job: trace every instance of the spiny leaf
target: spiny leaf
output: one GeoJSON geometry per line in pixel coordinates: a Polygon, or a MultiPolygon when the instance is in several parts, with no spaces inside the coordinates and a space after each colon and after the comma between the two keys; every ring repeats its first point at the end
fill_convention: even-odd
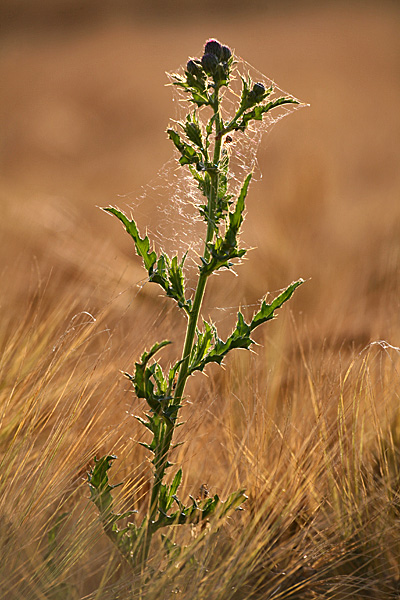
{"type": "Polygon", "coordinates": [[[197,77],[186,71],[185,73],[186,77],[182,77],[181,75],[173,73],[172,76],[174,79],[173,84],[179,86],[186,92],[190,93],[192,96],[191,100],[198,106],[201,106],[210,104],[210,100],[207,93],[206,86],[206,77],[200,73],[197,77]]]}
{"type": "MultiPolygon", "coordinates": [[[[232,204],[231,200],[234,196],[228,193],[229,158],[229,154],[224,146],[222,149],[222,154],[219,165],[218,188],[217,200],[215,210],[213,216],[213,220],[216,226],[218,226],[221,220],[225,218],[229,210],[229,206],[232,204]]],[[[206,214],[206,221],[208,221],[210,217],[206,214]]]]}
{"type": "Polygon", "coordinates": [[[176,474],[170,487],[170,493],[171,497],[176,494],[177,491],[181,483],[182,479],[182,469],[179,469],[176,474]]]}
{"type": "Polygon", "coordinates": [[[183,141],[178,133],[174,129],[170,128],[167,131],[169,137],[173,142],[180,153],[181,157],[179,161],[181,165],[192,164],[196,164],[200,163],[202,158],[200,154],[190,145],[183,141]]]}
{"type": "Polygon", "coordinates": [[[119,520],[131,516],[135,511],[128,511],[124,513],[113,513],[113,499],[111,491],[122,484],[112,485],[109,484],[108,471],[111,467],[113,462],[117,457],[114,455],[108,455],[98,459],[94,458],[95,465],[88,474],[88,482],[91,495],[91,499],[98,508],[104,527],[110,528],[119,520]]]}
{"type": "Polygon", "coordinates": [[[153,525],[154,531],[162,527],[172,525],[195,524],[200,522],[214,515],[220,519],[232,510],[240,509],[240,506],[247,498],[242,489],[231,494],[226,501],[221,501],[218,495],[214,495],[214,497],[199,501],[191,498],[193,504],[186,506],[174,495],[173,498],[178,506],[178,511],[168,514],[160,509],[160,515],[153,525]]]}
{"type": "Polygon", "coordinates": [[[141,358],[143,366],[144,365],[145,366],[148,362],[159,350],[168,345],[172,343],[171,341],[167,340],[163,340],[163,341],[159,343],[155,343],[152,347],[149,352],[144,352],[141,358]]]}
{"type": "Polygon", "coordinates": [[[108,471],[111,467],[112,463],[117,457],[113,455],[108,455],[98,459],[94,458],[95,465],[88,474],[88,481],[90,489],[92,501],[95,503],[101,513],[105,513],[111,511],[113,502],[111,491],[117,486],[113,485],[109,485],[108,471]]]}
{"type": "Polygon", "coordinates": [[[301,277],[300,279],[292,283],[282,292],[273,300],[271,304],[267,304],[265,300],[262,303],[259,311],[254,315],[250,324],[251,331],[263,323],[274,318],[274,311],[280,308],[286,301],[290,299],[294,292],[300,285],[304,283],[304,281],[301,277]]]}
{"type": "Polygon", "coordinates": [[[170,295],[176,299],[178,303],[181,307],[188,305],[185,298],[185,285],[183,273],[183,264],[185,256],[181,264],[178,264],[177,256],[174,256],[169,267],[168,273],[169,277],[170,284],[170,288],[167,292],[167,295],[170,295]]]}
{"type": "Polygon", "coordinates": [[[244,113],[241,119],[233,129],[243,131],[247,128],[249,122],[253,120],[262,120],[264,114],[277,107],[286,104],[298,104],[299,102],[293,98],[281,97],[264,105],[256,105],[253,109],[249,111],[244,113]]]}
{"type": "Polygon", "coordinates": [[[169,340],[164,340],[163,342],[154,344],[149,352],[144,352],[141,358],[141,362],[136,362],[134,375],[125,372],[124,374],[133,384],[138,398],[145,398],[152,410],[156,412],[161,412],[163,408],[168,401],[168,382],[164,375],[160,366],[157,362],[148,367],[147,364],[160,349],[171,343],[169,340]],[[154,381],[157,387],[156,392],[154,390],[154,381]]]}
{"type": "MultiPolygon", "coordinates": [[[[208,199],[211,192],[212,186],[212,181],[210,176],[207,171],[203,172],[203,171],[199,172],[196,168],[189,164],[189,168],[193,177],[198,183],[198,187],[202,193],[205,198],[208,199]]],[[[200,207],[200,213],[205,219],[207,223],[209,219],[207,204],[205,204],[200,207]]]]}
{"type": "Polygon", "coordinates": [[[224,516],[228,512],[232,510],[242,510],[241,506],[248,498],[244,492],[246,490],[240,490],[231,494],[228,498],[223,504],[223,509],[220,516],[224,516]]]}
{"type": "Polygon", "coordinates": [[[197,340],[193,347],[191,355],[190,366],[190,370],[195,370],[196,366],[200,365],[206,355],[210,349],[213,340],[216,336],[216,331],[214,326],[210,324],[203,320],[203,325],[204,329],[203,333],[197,330],[197,340]]]}
{"type": "Polygon", "coordinates": [[[104,211],[115,215],[123,224],[128,232],[134,240],[137,253],[143,260],[145,268],[150,271],[157,259],[155,251],[149,251],[150,244],[148,236],[141,238],[134,220],[129,220],[124,213],[113,207],[102,208],[104,211]]]}
{"type": "Polygon", "coordinates": [[[124,225],[127,231],[134,240],[137,253],[143,260],[145,268],[148,270],[150,282],[158,283],[165,291],[168,297],[174,298],[178,303],[179,306],[189,312],[190,306],[190,302],[186,301],[184,287],[183,266],[186,256],[185,254],[180,264],[176,255],[171,261],[166,254],[162,253],[158,259],[155,250],[149,251],[150,246],[150,242],[148,237],[141,238],[134,220],[129,220],[125,214],[113,207],[103,208],[104,211],[115,215],[124,225]]]}
{"type": "Polygon", "coordinates": [[[191,300],[186,300],[185,293],[185,282],[183,272],[183,268],[186,257],[186,253],[180,262],[178,262],[178,257],[174,256],[171,260],[166,254],[162,253],[159,258],[156,264],[156,267],[153,266],[150,273],[149,281],[157,283],[163,288],[167,296],[175,299],[179,307],[184,309],[188,313],[190,312],[191,300]]]}
{"type": "Polygon", "coordinates": [[[201,269],[202,272],[209,274],[223,267],[228,269],[232,265],[231,260],[235,258],[242,258],[247,250],[237,248],[237,236],[243,220],[243,213],[245,205],[245,201],[252,175],[251,172],[246,178],[243,184],[236,203],[234,211],[229,212],[229,225],[223,238],[217,234],[216,241],[208,245],[211,255],[211,259],[207,262],[203,261],[201,269]]]}
{"type": "Polygon", "coordinates": [[[143,529],[145,522],[144,520],[138,528],[133,522],[129,522],[125,528],[120,529],[114,524],[112,528],[111,537],[121,552],[131,564],[135,564],[135,556],[140,547],[140,541],[143,534],[143,529]]]}
{"type": "Polygon", "coordinates": [[[245,204],[245,200],[247,195],[249,185],[252,177],[252,172],[246,178],[243,184],[235,207],[235,211],[229,215],[230,221],[230,228],[234,231],[236,236],[242,223],[243,219],[243,213],[245,204]]]}
{"type": "Polygon", "coordinates": [[[204,150],[203,144],[203,140],[202,131],[198,120],[195,112],[192,114],[188,114],[185,121],[182,126],[186,134],[188,139],[197,146],[200,150],[204,150]]]}
{"type": "Polygon", "coordinates": [[[178,489],[182,479],[182,469],[179,469],[176,474],[170,486],[163,484],[161,485],[159,499],[159,508],[161,511],[166,513],[170,508],[173,502],[176,493],[178,489]]]}
{"type": "Polygon", "coordinates": [[[303,278],[291,284],[269,304],[263,301],[259,310],[253,317],[249,325],[244,319],[243,314],[239,310],[237,323],[235,329],[225,342],[217,337],[215,332],[213,347],[203,359],[191,364],[189,371],[191,373],[197,370],[202,371],[207,363],[214,362],[220,364],[226,355],[232,350],[236,348],[248,349],[253,342],[250,336],[251,332],[257,327],[263,323],[272,319],[275,317],[275,311],[283,305],[292,295],[297,287],[304,283],[303,278]]]}

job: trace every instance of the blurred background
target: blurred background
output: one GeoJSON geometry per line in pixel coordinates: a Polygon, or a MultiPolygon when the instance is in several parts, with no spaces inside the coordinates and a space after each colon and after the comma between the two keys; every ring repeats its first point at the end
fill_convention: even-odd
{"type": "Polygon", "coordinates": [[[257,155],[262,176],[251,188],[243,237],[246,245],[254,247],[237,278],[225,273],[216,279],[212,296],[213,306],[226,307],[256,302],[267,290],[276,291],[300,276],[311,280],[300,289],[291,308],[307,339],[330,339],[335,344],[363,345],[378,337],[399,344],[400,188],[399,148],[400,144],[400,5],[396,2],[263,2],[259,0],[197,3],[126,0],[51,0],[3,0],[0,6],[1,37],[0,66],[0,199],[2,211],[0,261],[3,313],[14,319],[38,286],[46,287],[46,303],[55,306],[76,304],[94,312],[122,294],[129,305],[133,298],[147,309],[147,299],[158,299],[158,291],[147,286],[139,293],[136,284],[145,276],[127,235],[96,206],[134,204],[135,198],[173,153],[165,131],[175,110],[165,74],[200,52],[205,40],[212,36],[236,49],[238,54],[288,92],[311,105],[280,121],[263,140],[257,155]]]}
{"type": "MultiPolygon", "coordinates": [[[[87,505],[86,472],[95,455],[117,454],[114,483],[124,482],[122,503],[144,509],[149,483],[148,453],[136,442],[149,439],[133,417],[144,408],[121,371],[133,372],[133,362],[156,342],[167,338],[177,341],[160,354],[162,363],[180,357],[185,320],[169,299],[162,298],[157,286],[143,285],[145,273],[127,233],[98,206],[137,207],[141,231],[156,229],[170,201],[136,200],[174,153],[165,131],[177,113],[166,75],[200,52],[206,39],[214,36],[289,93],[311,106],[294,112],[276,124],[259,145],[257,179],[250,187],[242,236],[245,246],[253,248],[235,275],[224,272],[213,278],[203,306],[223,338],[234,326],[239,304],[248,315],[267,291],[274,293],[300,277],[307,279],[274,321],[255,333],[256,353],[235,352],[227,358],[225,370],[212,365],[189,381],[177,440],[190,442],[177,448],[172,460],[185,468],[182,497],[195,496],[203,482],[223,499],[234,489],[247,488],[250,506],[271,506],[264,524],[255,536],[269,551],[249,550],[255,561],[280,544],[282,563],[276,560],[277,577],[287,571],[292,591],[300,588],[287,565],[288,553],[303,582],[303,559],[320,556],[322,577],[343,556],[346,572],[354,568],[351,591],[338,595],[351,598],[356,587],[389,597],[380,582],[393,576],[391,597],[398,597],[399,584],[397,527],[400,433],[398,373],[400,352],[378,344],[363,352],[370,342],[383,339],[400,348],[400,1],[324,1],[203,0],[199,2],[140,0],[0,0],[0,448],[2,459],[0,542],[4,547],[0,585],[14,586],[7,598],[43,598],[46,594],[17,592],[42,578],[46,590],[53,578],[44,537],[61,511],[70,510],[86,531],[72,527],[53,577],[72,577],[83,598],[107,583],[113,571],[107,540],[99,541],[95,510],[87,505]],[[368,575],[375,559],[377,577],[370,587],[368,575]],[[358,547],[366,558],[358,562],[358,547]]],[[[273,582],[267,597],[287,592],[273,582]]],[[[228,559],[241,578],[242,559],[228,559]]],[[[179,225],[170,220],[172,233],[179,239],[179,225]]],[[[264,564],[256,577],[263,582],[264,564]]]]}

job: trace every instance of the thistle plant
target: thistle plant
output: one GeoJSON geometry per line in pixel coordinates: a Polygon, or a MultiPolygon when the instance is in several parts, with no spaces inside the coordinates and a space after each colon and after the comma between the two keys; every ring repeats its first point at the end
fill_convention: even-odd
{"type": "MultiPolygon", "coordinates": [[[[169,257],[164,251],[156,252],[147,235],[141,237],[136,222],[115,207],[103,208],[120,220],[131,238],[148,274],[148,281],[159,285],[167,296],[173,299],[187,320],[186,334],[182,353],[166,373],[154,356],[171,341],[167,340],[156,343],[136,362],[133,374],[124,373],[132,384],[137,397],[146,401],[148,407],[145,415],[136,417],[151,435],[149,442],[143,444],[151,455],[153,476],[146,517],[139,523],[135,522],[134,510],[119,514],[114,511],[112,490],[115,486],[109,483],[108,472],[116,456],[110,455],[97,459],[88,477],[92,500],[96,504],[105,531],[121,553],[134,568],[146,564],[154,534],[169,527],[198,523],[214,516],[218,518],[240,507],[246,499],[244,490],[234,491],[224,502],[217,496],[184,504],[177,495],[182,479],[182,469],[177,470],[170,484],[166,483],[167,471],[171,468],[170,455],[174,445],[174,432],[179,423],[179,413],[185,399],[185,387],[189,377],[197,371],[203,371],[209,363],[221,364],[230,351],[237,348],[249,349],[253,342],[251,335],[256,328],[275,317],[275,313],[290,297],[303,280],[294,281],[269,304],[265,298],[248,323],[239,309],[235,327],[226,340],[220,339],[215,324],[201,318],[201,307],[209,277],[222,269],[231,269],[247,252],[240,245],[239,237],[244,218],[245,202],[252,175],[248,172],[237,194],[231,192],[230,156],[224,143],[232,132],[245,132],[252,122],[262,120],[264,115],[284,104],[298,103],[295,99],[285,96],[271,99],[274,88],[241,76],[241,95],[232,115],[223,118],[221,103],[225,90],[229,88],[235,59],[231,49],[215,40],[210,40],[205,44],[203,57],[188,60],[184,74],[173,74],[173,84],[179,87],[190,105],[186,118],[177,127],[166,130],[178,153],[180,167],[186,169],[200,191],[202,200],[197,209],[205,225],[203,253],[198,262],[197,281],[194,293],[187,293],[186,255],[169,257]]],[[[174,547],[171,540],[164,534],[164,544],[167,551],[174,547]]]]}

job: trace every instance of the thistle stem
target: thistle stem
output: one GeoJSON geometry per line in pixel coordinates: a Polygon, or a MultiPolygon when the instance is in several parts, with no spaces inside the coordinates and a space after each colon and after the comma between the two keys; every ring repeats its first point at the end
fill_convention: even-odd
{"type": "MultiPolygon", "coordinates": [[[[188,376],[188,372],[191,352],[193,347],[196,329],[205,290],[206,284],[209,274],[201,272],[198,281],[192,307],[189,318],[182,358],[182,364],[180,369],[174,396],[174,405],[179,404],[183,396],[185,386],[188,376]]],[[[214,218],[218,193],[219,172],[218,171],[220,159],[222,141],[219,135],[221,128],[221,119],[219,109],[218,87],[215,91],[215,106],[214,110],[215,118],[215,142],[213,160],[213,165],[216,167],[210,176],[212,177],[212,184],[208,201],[208,224],[203,255],[203,259],[207,261],[211,255],[208,246],[212,240],[215,233],[215,225],[214,218]]]]}
{"type": "MultiPolygon", "coordinates": [[[[143,551],[143,565],[147,560],[153,531],[152,527],[157,516],[159,495],[162,483],[168,463],[168,456],[171,446],[176,421],[165,421],[162,439],[160,446],[156,453],[154,461],[155,470],[148,515],[147,531],[143,551]]],[[[194,342],[198,320],[209,273],[200,272],[192,307],[190,311],[182,357],[182,363],[180,368],[172,404],[178,409],[182,400],[185,386],[189,375],[190,357],[194,342]]],[[[203,255],[203,259],[207,261],[210,256],[209,244],[213,239],[215,232],[215,223],[214,218],[218,196],[219,174],[219,165],[221,153],[222,137],[220,133],[223,127],[220,111],[219,100],[219,88],[217,85],[214,92],[214,100],[213,104],[215,119],[215,141],[213,157],[213,169],[210,173],[212,184],[208,200],[208,223],[203,255]]]]}

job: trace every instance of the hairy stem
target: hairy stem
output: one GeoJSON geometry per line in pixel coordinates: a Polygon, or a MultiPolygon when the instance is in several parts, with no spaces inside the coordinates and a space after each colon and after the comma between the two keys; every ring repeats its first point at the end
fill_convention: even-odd
{"type": "MultiPolygon", "coordinates": [[[[175,425],[175,421],[165,421],[161,445],[157,450],[154,462],[155,470],[148,515],[148,522],[143,551],[143,562],[146,562],[150,547],[153,530],[153,524],[157,517],[159,493],[168,463],[168,457],[171,446],[175,425]]],[[[180,368],[172,404],[178,409],[182,400],[186,383],[189,375],[190,356],[193,346],[201,307],[209,274],[200,272],[192,307],[190,311],[182,357],[182,363],[180,368]]],[[[221,153],[222,137],[220,133],[223,127],[222,120],[220,116],[219,97],[219,87],[216,86],[213,96],[213,104],[215,119],[215,141],[213,157],[213,167],[209,172],[212,179],[212,184],[208,200],[208,223],[203,255],[204,260],[208,260],[210,256],[208,245],[212,240],[215,232],[215,223],[214,218],[218,195],[219,173],[219,165],[221,153]]]]}
{"type": "MultiPolygon", "coordinates": [[[[182,364],[180,369],[174,396],[174,404],[176,405],[180,403],[183,396],[185,386],[188,376],[188,372],[190,357],[194,342],[196,329],[198,321],[207,281],[209,275],[202,272],[199,277],[188,323],[184,347],[182,357],[182,364]]],[[[218,136],[221,128],[221,119],[219,114],[218,89],[215,90],[216,99],[215,114],[216,112],[215,127],[215,143],[213,160],[214,170],[209,173],[212,178],[212,185],[210,195],[208,199],[208,223],[203,256],[204,260],[208,260],[210,255],[208,244],[212,241],[215,231],[215,227],[214,216],[218,193],[218,187],[219,175],[218,171],[221,152],[221,138],[218,136]]]]}

